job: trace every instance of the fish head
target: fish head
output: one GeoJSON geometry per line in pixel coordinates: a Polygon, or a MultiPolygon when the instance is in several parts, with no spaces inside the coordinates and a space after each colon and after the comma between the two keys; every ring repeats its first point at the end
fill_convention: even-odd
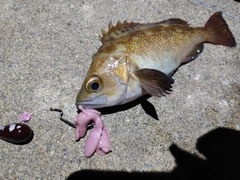
{"type": "Polygon", "coordinates": [[[125,57],[121,56],[105,56],[103,57],[95,56],[79,92],[78,92],[76,100],[76,106],[82,105],[81,106],[86,109],[95,109],[112,106],[119,104],[125,99],[127,86],[128,86],[128,77],[127,62],[125,57]]]}

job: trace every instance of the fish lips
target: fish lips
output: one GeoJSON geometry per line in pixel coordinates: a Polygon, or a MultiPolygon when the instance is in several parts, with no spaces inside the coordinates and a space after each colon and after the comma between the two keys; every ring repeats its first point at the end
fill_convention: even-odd
{"type": "Polygon", "coordinates": [[[81,105],[83,108],[88,109],[100,108],[104,106],[107,102],[107,97],[104,93],[103,95],[100,95],[96,97],[90,99],[84,100],[79,101],[75,103],[77,107],[78,106],[81,105]]]}

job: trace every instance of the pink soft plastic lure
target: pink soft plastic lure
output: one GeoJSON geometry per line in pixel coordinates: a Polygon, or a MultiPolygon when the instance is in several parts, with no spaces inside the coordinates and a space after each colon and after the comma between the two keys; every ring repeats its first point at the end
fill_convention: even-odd
{"type": "Polygon", "coordinates": [[[78,107],[82,112],[78,114],[74,121],[75,121],[76,127],[75,136],[75,140],[77,140],[80,138],[84,137],[87,131],[87,127],[89,123],[93,122],[94,123],[94,127],[87,140],[85,144],[84,153],[86,157],[88,157],[92,156],[95,152],[101,155],[107,154],[111,151],[110,138],[108,130],[104,127],[104,124],[101,118],[101,114],[99,111],[92,109],[84,109],[80,104],[78,107]]]}
{"type": "Polygon", "coordinates": [[[0,126],[0,139],[16,144],[22,144],[28,141],[32,136],[33,132],[29,126],[25,123],[31,119],[31,115],[35,113],[40,111],[45,110],[55,111],[60,113],[60,120],[64,122],[72,127],[76,128],[75,135],[76,140],[85,136],[87,131],[87,128],[93,124],[94,124],[94,127],[87,139],[84,150],[85,157],[91,157],[95,152],[101,155],[107,154],[111,151],[110,138],[108,130],[104,126],[103,122],[101,118],[101,114],[99,111],[92,109],[85,109],[81,106],[77,106],[81,111],[75,119],[75,124],[72,123],[63,118],[63,113],[61,109],[54,108],[46,109],[41,109],[36,111],[32,113],[24,112],[21,116],[22,123],[15,123],[4,126],[0,126]]]}

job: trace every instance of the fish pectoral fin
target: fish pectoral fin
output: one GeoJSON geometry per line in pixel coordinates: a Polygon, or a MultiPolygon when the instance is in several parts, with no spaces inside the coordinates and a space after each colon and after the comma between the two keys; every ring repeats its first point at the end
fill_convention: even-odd
{"type": "Polygon", "coordinates": [[[175,83],[173,79],[162,72],[157,70],[144,68],[135,72],[135,75],[139,78],[141,86],[145,89],[147,93],[153,96],[158,96],[158,97],[167,95],[168,93],[169,95],[169,91],[173,91],[170,89],[172,88],[171,84],[175,83]]]}
{"type": "Polygon", "coordinates": [[[196,44],[193,48],[187,55],[183,60],[180,61],[184,64],[185,63],[187,63],[193,60],[198,57],[198,56],[203,50],[203,43],[198,43],[200,44],[196,44]]]}

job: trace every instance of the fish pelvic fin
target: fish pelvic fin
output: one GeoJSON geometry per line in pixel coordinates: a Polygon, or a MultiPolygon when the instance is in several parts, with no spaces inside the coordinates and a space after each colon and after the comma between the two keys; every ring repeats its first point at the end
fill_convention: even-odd
{"type": "Polygon", "coordinates": [[[234,38],[231,32],[228,27],[227,23],[226,22],[223,18],[222,16],[222,12],[218,11],[213,14],[206,23],[204,27],[207,30],[208,34],[206,41],[214,44],[227,46],[230,47],[235,47],[236,45],[235,39],[234,38]]]}
{"type": "Polygon", "coordinates": [[[162,72],[157,70],[144,68],[145,69],[141,69],[135,72],[135,75],[139,78],[141,86],[142,86],[145,91],[149,94],[153,96],[158,96],[158,97],[167,95],[171,90],[172,86],[170,85],[174,83],[174,81],[173,79],[162,72]]]}

